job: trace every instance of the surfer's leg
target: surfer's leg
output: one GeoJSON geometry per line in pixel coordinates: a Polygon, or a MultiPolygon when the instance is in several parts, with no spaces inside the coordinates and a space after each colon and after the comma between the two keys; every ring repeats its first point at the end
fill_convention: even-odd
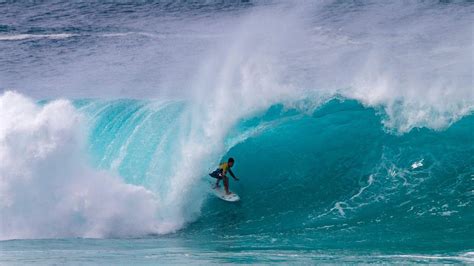
{"type": "Polygon", "coordinates": [[[216,187],[217,186],[218,187],[219,186],[219,182],[224,178],[222,172],[220,172],[217,177],[216,187]]]}
{"type": "Polygon", "coordinates": [[[226,176],[223,177],[224,181],[224,185],[226,193],[226,194],[230,194],[229,190],[229,186],[228,177],[226,176]]]}

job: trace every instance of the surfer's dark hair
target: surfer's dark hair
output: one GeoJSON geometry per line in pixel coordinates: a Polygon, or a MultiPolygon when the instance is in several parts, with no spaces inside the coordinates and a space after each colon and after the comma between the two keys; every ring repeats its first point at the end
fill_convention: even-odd
{"type": "Polygon", "coordinates": [[[228,163],[234,162],[234,158],[230,157],[228,160],[228,163]]]}

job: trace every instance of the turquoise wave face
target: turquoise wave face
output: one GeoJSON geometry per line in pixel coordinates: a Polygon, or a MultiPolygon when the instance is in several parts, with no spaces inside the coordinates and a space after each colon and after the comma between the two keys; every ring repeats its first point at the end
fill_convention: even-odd
{"type": "Polygon", "coordinates": [[[232,208],[219,201],[212,201],[206,206],[201,219],[193,226],[198,231],[211,228],[218,232],[222,230],[236,234],[261,234],[292,239],[322,247],[366,246],[377,247],[382,244],[395,250],[414,249],[458,249],[473,245],[469,235],[469,220],[473,220],[472,207],[472,178],[474,161],[473,116],[466,117],[446,130],[439,132],[427,129],[417,129],[402,136],[386,133],[381,126],[380,118],[373,109],[366,109],[352,101],[331,101],[311,115],[303,115],[279,124],[257,136],[235,146],[225,155],[240,158],[235,170],[243,178],[241,184],[232,184],[243,199],[240,206],[232,208]]]}
{"type": "MultiPolygon", "coordinates": [[[[200,216],[179,234],[223,237],[248,237],[256,239],[284,239],[283,244],[317,247],[369,246],[400,250],[458,250],[473,246],[470,234],[470,223],[474,218],[472,210],[474,162],[474,116],[470,115],[440,131],[422,128],[403,134],[390,133],[380,122],[384,115],[377,110],[364,107],[353,100],[333,99],[312,112],[288,108],[278,104],[255,116],[243,119],[231,129],[225,140],[226,150],[222,160],[231,156],[237,159],[234,171],[241,181],[231,181],[231,189],[241,196],[241,203],[232,205],[209,196],[201,208],[200,216]]],[[[91,157],[99,168],[116,170],[129,183],[143,185],[164,198],[174,170],[180,165],[173,160],[179,152],[178,136],[189,128],[180,118],[191,109],[183,102],[168,102],[164,103],[130,100],[107,102],[85,100],[75,102],[76,106],[91,118],[89,140],[91,157]]],[[[190,197],[206,192],[209,177],[205,173],[217,165],[217,160],[214,165],[202,165],[194,171],[199,174],[200,181],[190,184],[199,189],[191,190],[190,197]]]]}
{"type": "Polygon", "coordinates": [[[141,185],[156,191],[163,182],[155,182],[172,175],[171,168],[172,164],[170,161],[178,150],[177,143],[171,139],[183,129],[176,119],[182,114],[185,108],[184,104],[180,102],[159,103],[131,100],[121,100],[113,102],[100,102],[86,100],[75,102],[77,106],[86,112],[92,120],[89,136],[90,152],[93,162],[100,168],[110,169],[118,171],[125,179],[129,183],[141,185]]]}

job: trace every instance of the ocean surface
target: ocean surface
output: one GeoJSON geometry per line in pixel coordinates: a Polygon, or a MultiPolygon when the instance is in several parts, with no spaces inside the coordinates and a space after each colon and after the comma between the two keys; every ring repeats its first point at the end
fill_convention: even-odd
{"type": "Polygon", "coordinates": [[[199,1],[0,1],[0,204],[0,264],[219,264],[223,263],[296,264],[387,263],[474,264],[474,92],[473,1],[199,1]],[[229,203],[212,196],[209,173],[230,156],[236,159],[233,171],[241,181],[230,180],[230,189],[240,195],[241,202],[229,203]]]}

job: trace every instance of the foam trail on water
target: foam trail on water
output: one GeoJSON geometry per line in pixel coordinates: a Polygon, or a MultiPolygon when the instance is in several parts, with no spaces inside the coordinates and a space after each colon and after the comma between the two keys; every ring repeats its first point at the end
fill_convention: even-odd
{"type": "Polygon", "coordinates": [[[83,118],[67,100],[58,100],[39,106],[29,99],[15,92],[5,92],[0,97],[0,172],[0,239],[24,238],[86,237],[131,236],[160,231],[160,226],[155,219],[155,212],[159,205],[153,194],[142,187],[126,184],[118,177],[91,169],[87,164],[83,151],[82,124],[83,118]]]}
{"type": "Polygon", "coordinates": [[[30,39],[44,39],[42,38],[51,39],[56,39],[54,40],[69,38],[75,36],[75,34],[61,33],[57,34],[28,34],[8,35],[0,35],[0,41],[18,41],[30,39]]]}

